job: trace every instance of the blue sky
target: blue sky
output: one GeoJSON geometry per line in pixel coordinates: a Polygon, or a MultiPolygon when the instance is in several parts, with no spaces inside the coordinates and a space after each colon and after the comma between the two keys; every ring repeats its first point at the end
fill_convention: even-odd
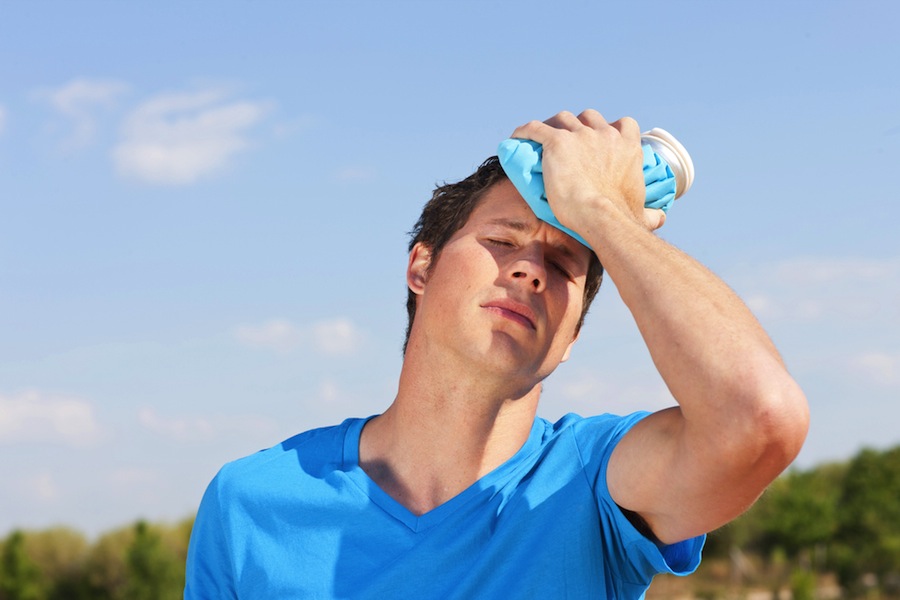
{"type": "MultiPolygon", "coordinates": [[[[301,430],[383,410],[395,394],[405,316],[405,236],[435,183],[467,176],[519,124],[563,110],[597,109],[611,119],[630,114],[646,129],[664,126],[689,148],[697,170],[694,188],[673,207],[661,235],[707,264],[746,300],[775,340],[812,404],[812,428],[798,467],[847,458],[863,446],[882,448],[900,443],[900,251],[895,230],[900,147],[899,10],[894,2],[555,2],[264,2],[18,2],[0,0],[0,480],[0,536],[11,529],[66,523],[92,535],[138,518],[173,520],[191,514],[220,464],[276,443],[301,430]]],[[[614,287],[606,282],[571,360],[547,381],[541,414],[623,412],[672,404],[614,287]]]]}

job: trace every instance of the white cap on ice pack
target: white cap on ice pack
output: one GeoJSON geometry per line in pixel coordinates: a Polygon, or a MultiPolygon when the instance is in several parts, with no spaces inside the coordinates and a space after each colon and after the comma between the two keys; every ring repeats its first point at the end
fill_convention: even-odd
{"type": "Polygon", "coordinates": [[[649,145],[653,151],[668,163],[675,177],[676,183],[676,193],[674,197],[678,198],[691,188],[694,178],[694,167],[690,156],[685,148],[676,138],[666,131],[660,128],[654,128],[641,135],[642,143],[649,145]]]}

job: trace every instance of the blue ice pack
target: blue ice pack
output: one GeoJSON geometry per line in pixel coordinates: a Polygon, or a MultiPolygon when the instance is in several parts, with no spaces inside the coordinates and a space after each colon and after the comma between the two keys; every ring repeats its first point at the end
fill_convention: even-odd
{"type": "MultiPolygon", "coordinates": [[[[542,171],[542,145],[529,140],[515,139],[507,139],[498,146],[498,157],[502,167],[513,184],[529,205],[538,218],[563,231],[584,245],[590,248],[589,244],[576,232],[562,225],[553,214],[545,194],[542,171]]],[[[667,211],[675,199],[676,185],[674,174],[666,161],[653,151],[649,145],[643,145],[643,173],[646,192],[645,207],[667,211]]]]}

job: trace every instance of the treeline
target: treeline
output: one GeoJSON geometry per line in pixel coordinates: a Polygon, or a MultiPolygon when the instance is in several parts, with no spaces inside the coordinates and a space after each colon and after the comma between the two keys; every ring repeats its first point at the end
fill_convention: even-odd
{"type": "Polygon", "coordinates": [[[900,598],[900,447],[885,451],[864,450],[847,463],[825,465],[806,471],[790,471],[774,482],[751,510],[735,521],[710,535],[704,554],[711,565],[726,559],[730,566],[728,578],[732,584],[737,578],[744,584],[792,591],[795,600],[817,597],[822,582],[833,582],[832,595],[839,592],[842,597],[879,597],[900,598]]]}
{"type": "MultiPolygon", "coordinates": [[[[779,592],[790,591],[794,600],[810,600],[824,596],[900,598],[900,447],[882,452],[864,450],[847,463],[825,465],[807,471],[792,470],[773,483],[753,508],[735,522],[709,535],[702,567],[675,593],[666,593],[672,580],[655,581],[647,598],[687,594],[706,599],[743,596],[740,588],[770,589],[776,598],[779,592]],[[823,593],[823,582],[834,582],[828,593],[823,593]]],[[[172,526],[142,522],[112,531],[89,544],[82,534],[65,527],[32,532],[14,531],[0,545],[0,600],[162,600],[182,598],[185,558],[193,519],[187,519],[172,526]]]]}
{"type": "Polygon", "coordinates": [[[0,600],[175,600],[183,597],[186,553],[193,519],[187,519],[174,525],[149,524],[144,521],[105,534],[90,545],[82,534],[71,529],[60,527],[33,532],[13,531],[2,543],[0,554],[0,600]]]}

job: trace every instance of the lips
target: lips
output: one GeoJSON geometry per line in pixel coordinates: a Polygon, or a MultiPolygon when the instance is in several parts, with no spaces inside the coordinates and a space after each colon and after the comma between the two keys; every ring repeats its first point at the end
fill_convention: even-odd
{"type": "Polygon", "coordinates": [[[497,313],[511,320],[518,322],[532,330],[536,329],[536,317],[534,312],[528,305],[507,298],[503,298],[488,302],[482,305],[482,307],[497,313]]]}

